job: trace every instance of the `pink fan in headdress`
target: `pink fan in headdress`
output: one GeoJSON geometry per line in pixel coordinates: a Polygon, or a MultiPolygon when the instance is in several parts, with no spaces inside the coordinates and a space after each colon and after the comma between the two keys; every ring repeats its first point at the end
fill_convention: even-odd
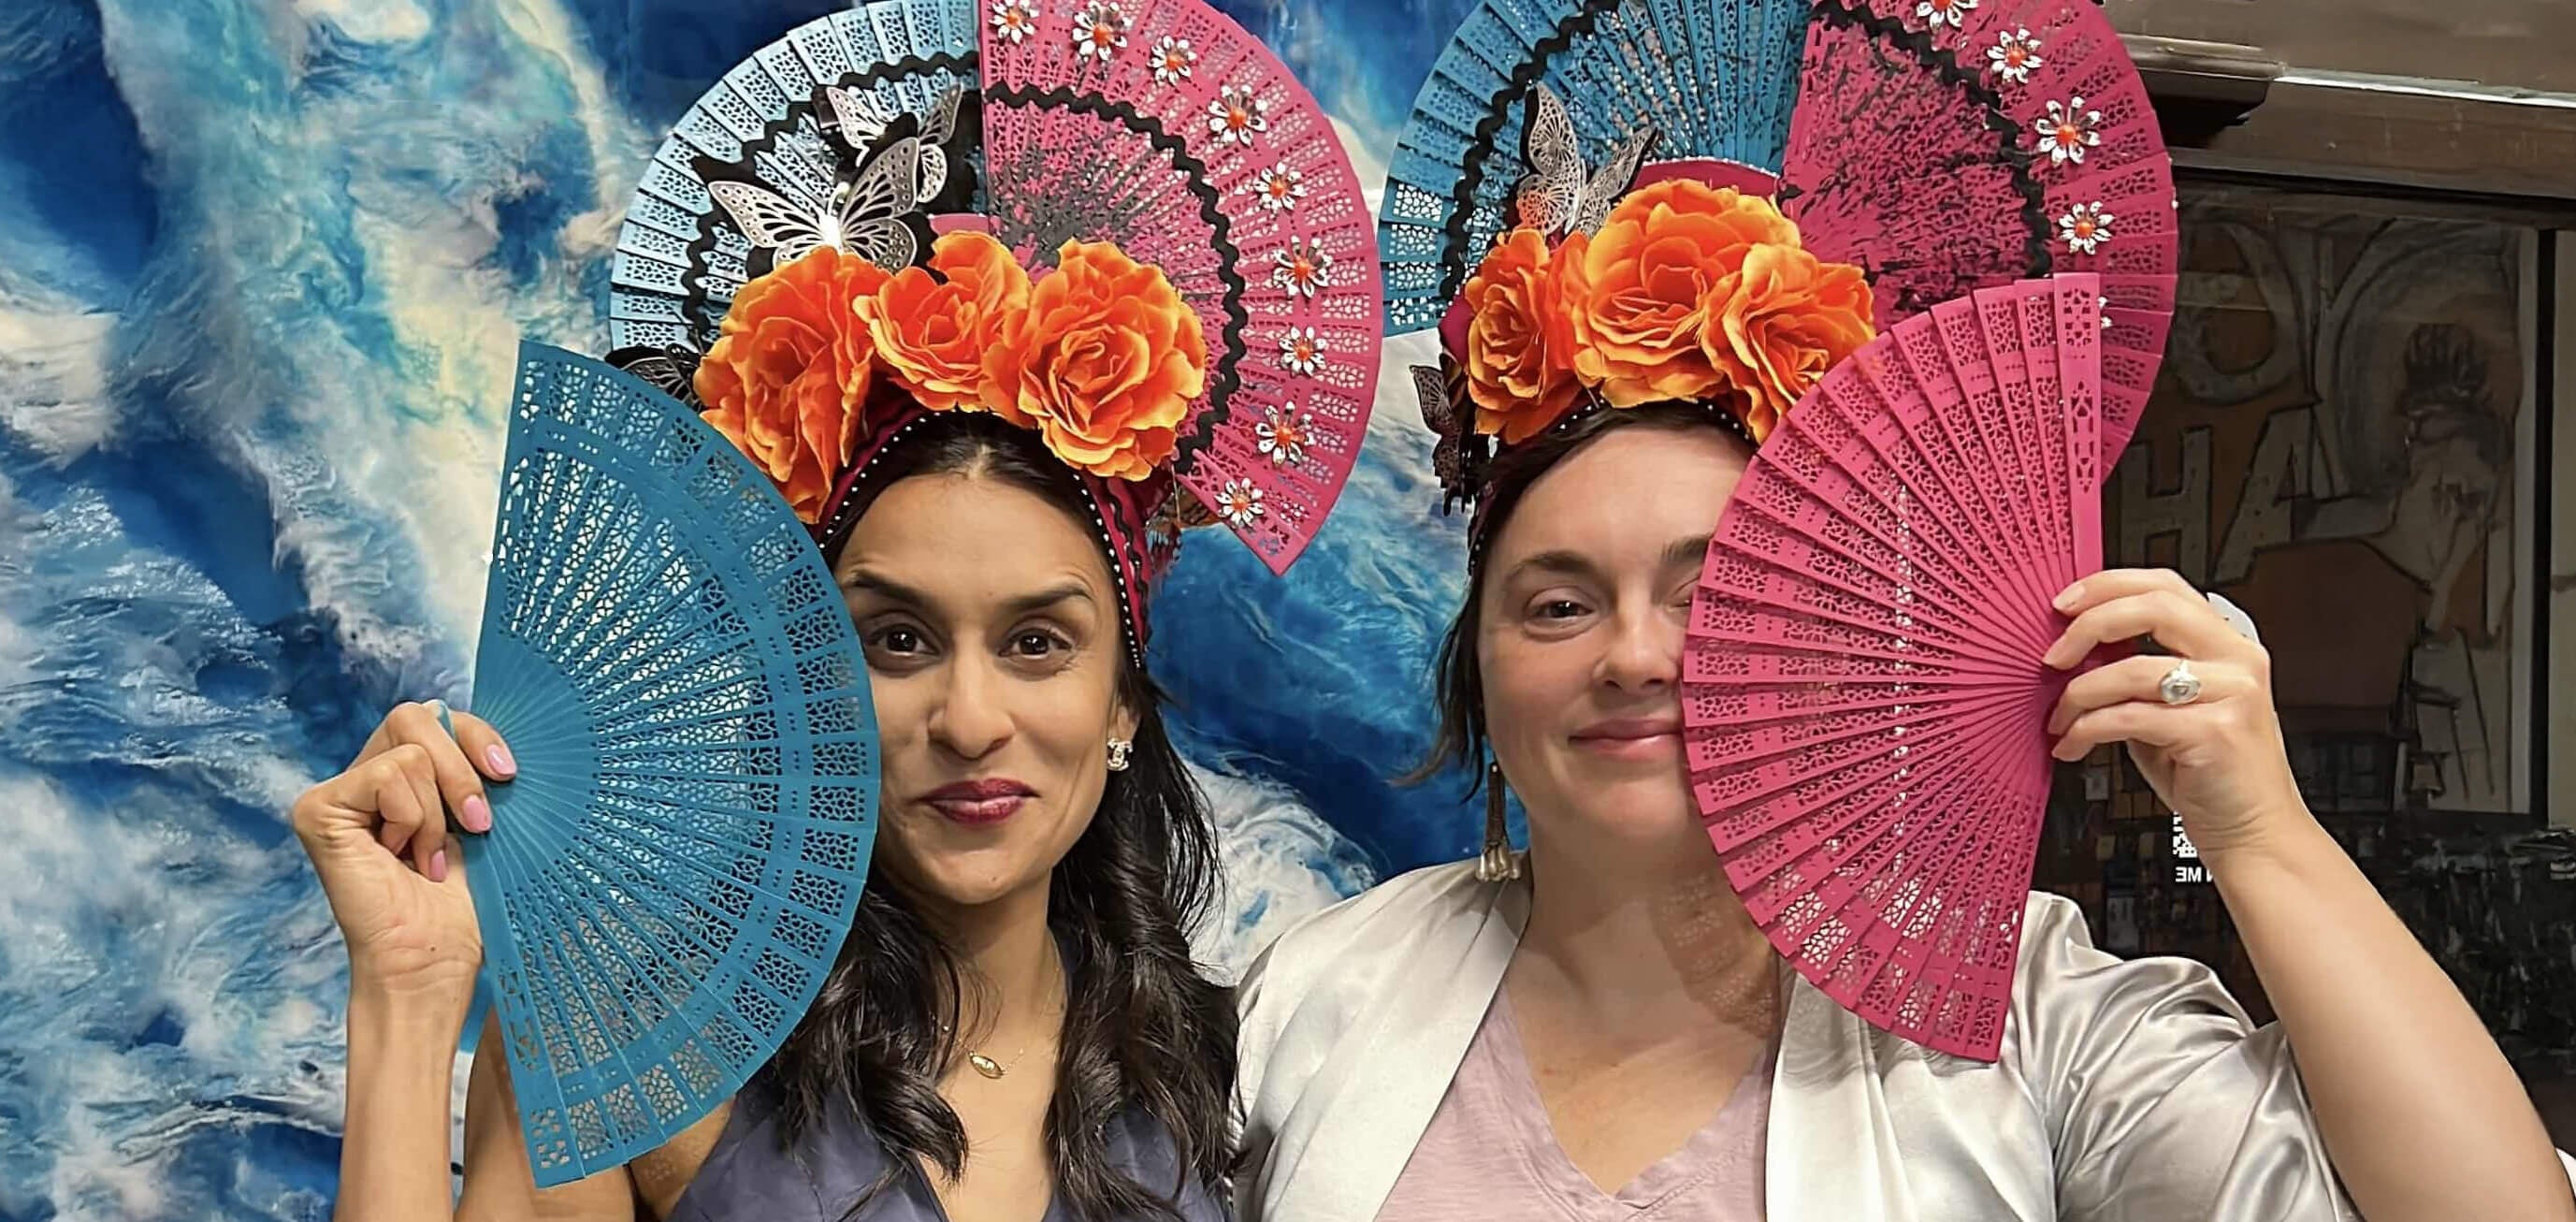
{"type": "Polygon", "coordinates": [[[2151,391],[2173,305],[2177,251],[2171,167],[2142,83],[2106,16],[2089,0],[1547,0],[1535,4],[1490,0],[1471,15],[1434,67],[1397,146],[1381,225],[1389,335],[1440,323],[1472,270],[1533,192],[1593,196],[1625,189],[1593,178],[1628,170],[1637,186],[1678,176],[1774,195],[1813,255],[1865,269],[1884,326],[1976,289],[2058,272],[2098,272],[2107,306],[2105,460],[2124,445],[2151,391]],[[1542,91],[1562,101],[1534,106],[1542,91]]]}
{"type": "MultiPolygon", "coordinates": [[[[1279,572],[1295,561],[1336,502],[1364,435],[1378,367],[1376,244],[1357,181],[1331,123],[1273,54],[1202,0],[874,0],[801,26],[733,71],[677,125],[649,168],[623,230],[611,301],[616,363],[685,398],[734,297],[751,279],[826,245],[896,271],[927,260],[936,235],[972,230],[996,237],[1042,283],[1067,242],[1106,243],[1165,277],[1200,323],[1207,349],[1205,386],[1185,411],[1172,452],[1142,479],[1087,479],[1126,583],[1141,588],[1168,561],[1170,532],[1182,521],[1222,521],[1279,572]],[[1189,488],[1191,505],[1172,504],[1171,480],[1189,488]]],[[[872,414],[848,475],[853,476],[918,413],[872,414]]],[[[1131,590],[1131,617],[1141,634],[1143,596],[1131,590]]]]}
{"type": "Polygon", "coordinates": [[[1375,241],[1354,173],[1330,123],[1308,93],[1263,45],[1203,2],[1089,1],[1037,6],[1024,25],[985,27],[982,100],[984,169],[998,237],[1031,253],[1050,252],[1066,238],[1115,240],[1132,258],[1161,267],[1202,320],[1211,356],[1210,386],[1184,423],[1174,473],[1208,511],[1234,529],[1276,570],[1284,570],[1311,539],[1346,480],[1363,438],[1377,372],[1375,241]]]}
{"type": "Polygon", "coordinates": [[[2105,461],[2114,461],[2142,415],[2163,351],[2175,294],[2177,219],[2170,163],[2143,82],[2099,5],[2077,0],[1832,0],[1815,6],[1781,178],[1784,207],[1818,255],[1870,270],[1884,325],[1985,287],[2044,271],[2098,273],[2103,280],[2107,324],[2105,461]]]}

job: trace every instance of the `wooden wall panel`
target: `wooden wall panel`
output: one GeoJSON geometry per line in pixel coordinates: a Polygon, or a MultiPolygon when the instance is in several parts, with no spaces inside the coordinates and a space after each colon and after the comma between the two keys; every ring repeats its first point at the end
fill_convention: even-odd
{"type": "Polygon", "coordinates": [[[2472,82],[2576,94],[2576,3],[2559,0],[2108,0],[2105,6],[2122,32],[2258,45],[2300,70],[2354,72],[2472,82]]]}

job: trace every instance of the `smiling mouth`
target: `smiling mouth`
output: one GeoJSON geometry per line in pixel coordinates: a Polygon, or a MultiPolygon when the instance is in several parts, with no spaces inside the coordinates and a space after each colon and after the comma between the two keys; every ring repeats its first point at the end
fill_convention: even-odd
{"type": "Polygon", "coordinates": [[[1029,786],[1010,779],[1002,778],[954,783],[925,794],[922,801],[951,822],[971,826],[988,826],[1004,822],[1018,812],[1035,793],[1029,786]]]}
{"type": "Polygon", "coordinates": [[[1625,758],[1644,758],[1662,755],[1679,747],[1683,727],[1678,719],[1657,718],[1602,722],[1586,728],[1573,736],[1574,744],[1593,753],[1625,758]]]}
{"type": "Polygon", "coordinates": [[[1678,736],[1683,728],[1677,720],[1658,720],[1650,721],[1626,721],[1601,723],[1585,729],[1574,736],[1577,741],[1624,742],[1640,741],[1678,736]]]}

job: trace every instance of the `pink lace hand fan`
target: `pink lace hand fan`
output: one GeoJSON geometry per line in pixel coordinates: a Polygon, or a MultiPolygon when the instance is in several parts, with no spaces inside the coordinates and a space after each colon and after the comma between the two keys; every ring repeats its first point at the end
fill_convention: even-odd
{"type": "Polygon", "coordinates": [[[2080,0],[1819,0],[1806,33],[1798,104],[1789,127],[1778,197],[1811,251],[1826,260],[1857,263],[1870,273],[1882,327],[1978,289],[2036,273],[2098,273],[2110,321],[2102,379],[2108,461],[2114,461],[2145,408],[2162,355],[2176,290],[2178,227],[2170,163],[2144,83],[2101,5],[2080,0]]]}
{"type": "Polygon", "coordinates": [[[1990,1061],[1998,1055],[2033,857],[2052,771],[2045,721],[2068,678],[2039,660],[2064,626],[2050,602],[2070,582],[2099,569],[2104,315],[2097,276],[2072,274],[1979,291],[1899,322],[1826,376],[1763,445],[1722,515],[1692,607],[1682,692],[1693,793],[1729,881],[1780,953],[1823,991],[1873,1024],[1937,1050],[1990,1061]]]}

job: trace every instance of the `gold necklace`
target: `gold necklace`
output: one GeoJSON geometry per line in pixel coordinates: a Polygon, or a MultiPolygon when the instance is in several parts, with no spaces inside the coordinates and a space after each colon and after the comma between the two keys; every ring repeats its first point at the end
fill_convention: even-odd
{"type": "MultiPolygon", "coordinates": [[[[967,1058],[969,1064],[975,1071],[988,1080],[1002,1079],[1007,1071],[1003,1064],[980,1052],[970,1052],[967,1058]]],[[[1013,1054],[1012,1063],[1016,1064],[1024,1056],[1026,1049],[1025,1044],[1013,1054]]]]}
{"type": "MultiPolygon", "coordinates": [[[[970,1050],[966,1058],[970,1067],[987,1080],[998,1080],[1004,1077],[1009,1067],[1018,1065],[1024,1057],[1030,1045],[1030,1041],[1025,1041],[1014,1052],[1008,1064],[998,1061],[978,1050],[970,1050]]],[[[1058,959],[1055,964],[1061,981],[1063,969],[1062,961],[1058,959]]],[[[942,1024],[942,1034],[947,1035],[951,1029],[948,1024],[942,1024]]],[[[1056,1020],[1060,1027],[1063,1015],[1060,1008],[1056,1020]]]]}

